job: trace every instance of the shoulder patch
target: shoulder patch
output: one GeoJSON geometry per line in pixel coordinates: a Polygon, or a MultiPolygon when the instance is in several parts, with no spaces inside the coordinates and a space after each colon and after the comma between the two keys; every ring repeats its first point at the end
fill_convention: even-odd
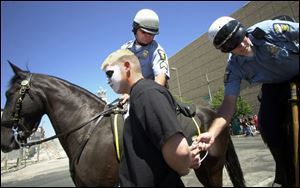
{"type": "Polygon", "coordinates": [[[160,59],[164,61],[165,59],[166,61],[166,55],[164,51],[160,49],[158,49],[158,54],[160,55],[160,59]]]}
{"type": "Polygon", "coordinates": [[[273,25],[273,26],[275,33],[279,33],[277,34],[281,33],[288,32],[290,31],[290,26],[287,24],[283,24],[277,23],[273,25]]]}
{"type": "Polygon", "coordinates": [[[164,61],[160,62],[160,69],[165,69],[167,72],[168,68],[168,64],[164,61]]]}

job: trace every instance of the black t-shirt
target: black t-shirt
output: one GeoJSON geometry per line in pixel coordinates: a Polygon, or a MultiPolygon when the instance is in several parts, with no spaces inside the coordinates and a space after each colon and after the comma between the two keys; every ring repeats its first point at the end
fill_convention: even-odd
{"type": "Polygon", "coordinates": [[[184,186],[178,174],[168,166],[163,157],[162,152],[162,147],[163,145],[169,137],[177,133],[183,134],[182,129],[176,117],[176,103],[169,91],[166,88],[159,85],[152,80],[145,80],[141,79],[133,86],[130,95],[130,105],[129,116],[125,122],[123,139],[124,143],[123,153],[121,159],[119,175],[121,187],[122,186],[184,186]]]}

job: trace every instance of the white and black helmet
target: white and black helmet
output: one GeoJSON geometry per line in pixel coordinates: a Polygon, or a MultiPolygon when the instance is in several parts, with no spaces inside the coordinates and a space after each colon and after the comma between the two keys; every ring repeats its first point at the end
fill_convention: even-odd
{"type": "Polygon", "coordinates": [[[221,50],[223,52],[229,52],[236,48],[243,40],[247,33],[245,28],[239,21],[235,19],[230,17],[225,16],[219,18],[213,22],[208,31],[208,36],[209,40],[213,42],[213,44],[216,48],[221,50]]]}
{"type": "Polygon", "coordinates": [[[139,11],[138,11],[134,19],[133,24],[133,31],[135,34],[138,28],[139,28],[144,31],[151,34],[155,35],[159,34],[159,18],[157,14],[152,10],[148,9],[143,9],[139,11]]]}

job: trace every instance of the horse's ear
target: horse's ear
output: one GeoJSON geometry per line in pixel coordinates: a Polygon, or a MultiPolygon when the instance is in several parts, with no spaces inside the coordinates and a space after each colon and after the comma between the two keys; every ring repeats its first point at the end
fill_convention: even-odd
{"type": "Polygon", "coordinates": [[[22,78],[26,77],[26,75],[24,71],[12,63],[8,60],[8,62],[10,65],[15,74],[16,75],[17,75],[22,78]]]}

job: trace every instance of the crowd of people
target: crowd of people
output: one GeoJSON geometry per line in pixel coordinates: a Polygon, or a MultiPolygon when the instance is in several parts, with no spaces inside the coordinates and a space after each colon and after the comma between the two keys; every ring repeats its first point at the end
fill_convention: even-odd
{"type": "Polygon", "coordinates": [[[251,136],[249,135],[253,136],[258,133],[257,129],[258,131],[258,123],[254,121],[254,116],[250,117],[252,116],[243,116],[239,118],[240,126],[243,131],[242,131],[245,136],[251,136]]]}
{"type": "Polygon", "coordinates": [[[233,135],[244,135],[245,137],[250,136],[254,136],[257,134],[259,134],[258,120],[257,115],[250,116],[246,116],[246,115],[233,120],[230,124],[230,134],[233,135]]]}

